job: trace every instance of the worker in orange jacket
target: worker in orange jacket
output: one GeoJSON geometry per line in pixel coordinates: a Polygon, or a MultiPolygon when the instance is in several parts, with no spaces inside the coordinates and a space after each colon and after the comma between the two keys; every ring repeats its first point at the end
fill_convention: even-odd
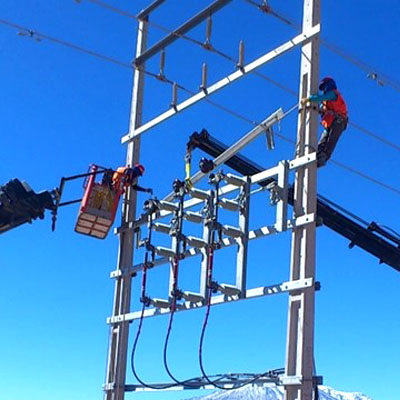
{"type": "Polygon", "coordinates": [[[321,124],[325,128],[318,143],[317,156],[318,167],[325,165],[330,158],[341,135],[346,128],[347,128],[348,118],[347,106],[341,94],[337,89],[336,82],[330,77],[324,77],[320,83],[319,90],[322,91],[322,95],[311,95],[310,97],[302,99],[301,103],[303,106],[309,102],[320,103],[321,124]]]}
{"type": "Polygon", "coordinates": [[[117,192],[124,193],[127,187],[132,187],[133,190],[145,192],[152,194],[153,190],[149,188],[144,188],[136,184],[137,179],[143,175],[145,170],[144,166],[140,164],[135,164],[134,167],[120,167],[113,173],[111,181],[111,188],[117,192]]]}

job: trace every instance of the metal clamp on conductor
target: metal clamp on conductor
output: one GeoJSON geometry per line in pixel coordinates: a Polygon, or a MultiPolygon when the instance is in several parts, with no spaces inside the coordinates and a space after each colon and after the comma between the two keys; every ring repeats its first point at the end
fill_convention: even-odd
{"type": "Polygon", "coordinates": [[[273,206],[277,204],[283,197],[283,190],[278,184],[276,181],[273,181],[266,186],[266,187],[270,194],[270,204],[273,206]]]}

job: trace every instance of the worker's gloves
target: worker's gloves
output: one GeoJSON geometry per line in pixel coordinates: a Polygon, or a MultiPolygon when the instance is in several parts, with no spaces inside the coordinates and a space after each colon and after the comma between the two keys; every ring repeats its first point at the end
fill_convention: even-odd
{"type": "Polygon", "coordinates": [[[145,190],[147,191],[146,192],[152,195],[153,195],[153,189],[149,188],[145,190]]]}

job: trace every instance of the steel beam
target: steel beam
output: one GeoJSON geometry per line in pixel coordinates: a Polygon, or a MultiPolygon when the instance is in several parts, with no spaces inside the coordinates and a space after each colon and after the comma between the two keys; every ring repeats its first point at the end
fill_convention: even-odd
{"type": "MultiPolygon", "coordinates": [[[[147,60],[178,39],[183,35],[198,25],[212,14],[216,12],[229,3],[232,0],[217,0],[209,6],[204,9],[182,25],[145,51],[141,55],[137,56],[134,62],[135,66],[140,66],[147,60]]],[[[155,5],[151,10],[151,7],[156,3],[161,3],[165,0],[160,0],[155,2],[146,9],[139,14],[138,17],[144,12],[146,16],[149,12],[147,11],[150,7],[150,11],[151,11],[160,4],[155,5]]]]}
{"type": "MultiPolygon", "coordinates": [[[[123,400],[125,393],[126,372],[128,345],[129,327],[129,323],[123,323],[116,326],[110,326],[110,333],[106,379],[105,386],[112,389],[105,391],[104,400],[123,400]]],[[[120,275],[115,281],[115,286],[113,308],[113,315],[118,315],[130,312],[132,275],[131,270],[132,266],[134,234],[133,230],[127,230],[121,233],[119,240],[118,269],[120,275]]],[[[129,132],[133,132],[141,124],[142,120],[144,80],[144,73],[137,68],[134,73],[133,82],[131,111],[129,132]]],[[[129,187],[123,198],[122,219],[122,225],[128,224],[135,219],[137,198],[137,192],[129,187]]],[[[126,165],[132,166],[139,161],[140,155],[140,137],[136,137],[134,141],[130,142],[127,147],[127,152],[126,165]]],[[[146,20],[139,20],[136,55],[140,55],[146,47],[147,38],[148,24],[146,20]]]]}
{"type": "MultiPolygon", "coordinates": [[[[298,291],[309,290],[313,285],[313,280],[309,278],[307,279],[300,279],[296,281],[288,281],[273,285],[259,287],[246,290],[245,296],[242,298],[237,295],[233,296],[221,295],[213,296],[211,299],[211,305],[218,305],[230,302],[273,295],[294,291],[298,291]]],[[[136,320],[141,318],[142,314],[142,310],[130,313],[111,317],[107,319],[107,323],[112,324],[119,324],[136,320]]],[[[175,312],[178,312],[201,308],[207,306],[202,302],[195,303],[193,302],[187,301],[177,305],[175,312]]],[[[149,308],[144,311],[143,318],[167,314],[168,314],[172,311],[168,308],[149,308]]]]}
{"type": "MultiPolygon", "coordinates": [[[[195,378],[194,380],[189,382],[185,385],[172,385],[169,383],[151,383],[152,388],[147,387],[139,384],[130,384],[125,386],[125,391],[130,392],[175,391],[201,389],[215,389],[215,386],[210,384],[205,378],[195,378]]],[[[233,389],[241,386],[254,379],[258,374],[249,374],[249,377],[245,378],[239,378],[237,377],[229,379],[229,377],[225,378],[221,376],[209,376],[208,378],[215,382],[219,386],[228,389],[233,389]]],[[[262,376],[252,383],[252,385],[264,385],[268,383],[271,383],[275,384],[282,381],[279,376],[274,377],[262,376]]]]}
{"type": "Polygon", "coordinates": [[[277,217],[276,222],[276,227],[277,231],[282,232],[287,230],[287,223],[288,219],[287,215],[288,207],[288,193],[289,183],[288,179],[289,169],[289,163],[286,161],[281,161],[279,164],[280,171],[278,175],[278,179],[277,183],[280,190],[280,198],[276,206],[276,213],[277,217]]]}
{"type": "MultiPolygon", "coordinates": [[[[285,384],[284,400],[312,400],[313,390],[314,336],[315,302],[315,288],[313,286],[302,292],[290,292],[289,297],[287,335],[285,374],[287,378],[302,376],[301,385],[285,384]]],[[[316,221],[313,217],[314,221],[303,226],[295,226],[292,231],[292,239],[290,277],[291,281],[295,281],[299,279],[314,279],[315,275],[316,221]]],[[[294,200],[293,211],[296,219],[307,214],[315,216],[317,211],[316,183],[317,167],[316,162],[296,169],[294,189],[294,200]]],[[[300,78],[300,95],[302,99],[318,92],[319,68],[319,34],[302,46],[300,78]]],[[[298,120],[298,132],[296,144],[296,157],[306,156],[311,153],[315,153],[317,146],[318,118],[318,111],[311,108],[301,110],[298,120]]],[[[320,23],[320,0],[304,0],[303,19],[303,31],[307,31],[320,23]]]]}
{"type": "Polygon", "coordinates": [[[304,44],[314,37],[319,34],[320,28],[318,24],[300,34],[278,47],[250,63],[241,69],[234,72],[198,93],[178,104],[174,107],[163,113],[139,127],[132,133],[132,132],[122,137],[121,142],[125,143],[130,141],[141,134],[173,116],[198,102],[208,96],[213,94],[222,89],[251,72],[264,65],[274,59],[284,54],[295,47],[304,44]]]}
{"type": "MultiPolygon", "coordinates": [[[[264,226],[254,230],[249,231],[248,236],[248,240],[252,240],[257,239],[274,234],[278,233],[274,226],[264,226]]],[[[185,259],[201,254],[203,250],[195,248],[190,248],[185,252],[184,257],[185,259]]],[[[222,239],[221,248],[228,247],[237,244],[237,239],[226,237],[222,239]]],[[[155,260],[153,267],[163,265],[169,262],[169,258],[163,257],[155,260]]],[[[139,272],[143,269],[143,263],[139,263],[132,267],[132,274],[139,272]]],[[[118,269],[110,273],[110,278],[117,278],[121,276],[121,273],[118,269]]],[[[287,226],[290,228],[297,225],[293,222],[289,222],[287,226]]],[[[304,224],[315,221],[310,217],[310,221],[304,222],[304,224]]]]}
{"type": "Polygon", "coordinates": [[[137,14],[137,18],[140,20],[142,20],[146,18],[157,8],[163,3],[166,1],[164,0],[156,0],[148,6],[137,14]]]}
{"type": "MultiPolygon", "coordinates": [[[[256,239],[273,234],[276,234],[277,232],[274,226],[265,226],[255,230],[249,231],[248,240],[252,240],[256,239]]],[[[203,251],[203,249],[191,248],[186,251],[183,258],[189,258],[201,254],[203,251]]],[[[237,240],[232,238],[227,237],[222,239],[221,247],[223,248],[231,246],[237,244],[237,240]]],[[[169,262],[169,258],[163,257],[155,260],[153,267],[161,266],[169,262]]],[[[131,272],[133,274],[139,272],[143,269],[143,263],[140,263],[133,266],[131,272]]],[[[114,279],[122,276],[121,270],[115,270],[110,273],[110,278],[114,279]]],[[[206,233],[203,237],[207,237],[206,233]]],[[[291,227],[291,224],[288,225],[291,227]]]]}

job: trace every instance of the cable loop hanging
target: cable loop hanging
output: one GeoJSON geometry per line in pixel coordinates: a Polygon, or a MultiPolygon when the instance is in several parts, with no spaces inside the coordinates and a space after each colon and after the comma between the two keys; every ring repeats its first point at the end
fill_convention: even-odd
{"type": "Polygon", "coordinates": [[[174,222],[175,250],[175,256],[171,259],[172,275],[172,283],[170,295],[171,306],[170,307],[170,316],[163,351],[163,361],[165,369],[170,378],[177,384],[184,385],[189,381],[181,381],[174,376],[169,368],[167,356],[169,340],[172,329],[173,320],[177,306],[177,301],[182,298],[182,293],[178,286],[179,262],[184,253],[185,245],[184,237],[182,231],[183,227],[184,207],[184,199],[186,192],[186,187],[185,182],[176,179],[173,184],[173,188],[175,195],[179,200],[179,204],[178,208],[175,212],[174,222]]]}

